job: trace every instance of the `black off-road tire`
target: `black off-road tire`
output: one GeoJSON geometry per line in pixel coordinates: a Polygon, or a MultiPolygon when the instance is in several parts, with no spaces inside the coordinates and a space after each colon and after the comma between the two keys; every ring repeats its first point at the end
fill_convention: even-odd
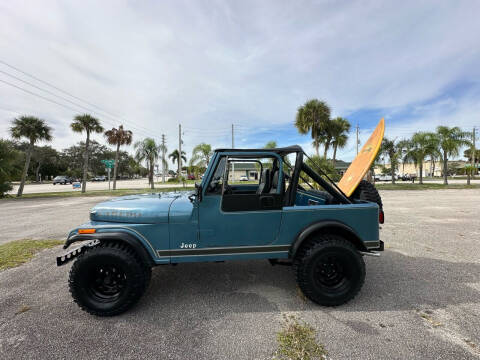
{"type": "Polygon", "coordinates": [[[380,194],[374,185],[369,182],[365,180],[362,180],[357,187],[352,196],[353,199],[358,199],[367,201],[377,203],[380,209],[383,209],[383,206],[380,194]]]}
{"type": "Polygon", "coordinates": [[[71,268],[69,279],[69,286],[73,299],[81,309],[93,315],[102,316],[112,316],[120,314],[131,308],[140,298],[148,287],[151,275],[151,269],[148,265],[143,263],[136,253],[127,245],[117,242],[102,243],[79,256],[71,268]]]}
{"type": "Polygon", "coordinates": [[[297,282],[304,295],[315,303],[325,306],[336,306],[341,305],[351,300],[358,294],[363,285],[365,278],[365,264],[363,258],[352,243],[338,235],[322,234],[307,240],[298,251],[293,262],[293,267],[296,277],[297,282]],[[336,269],[333,274],[329,273],[329,269],[336,269]],[[333,276],[329,278],[329,274],[333,276]]]}

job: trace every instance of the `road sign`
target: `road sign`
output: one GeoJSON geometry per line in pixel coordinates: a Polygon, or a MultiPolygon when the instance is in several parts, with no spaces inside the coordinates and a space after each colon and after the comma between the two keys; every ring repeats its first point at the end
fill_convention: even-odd
{"type": "Polygon", "coordinates": [[[101,160],[102,163],[104,163],[106,168],[114,168],[114,160],[101,160]]]}

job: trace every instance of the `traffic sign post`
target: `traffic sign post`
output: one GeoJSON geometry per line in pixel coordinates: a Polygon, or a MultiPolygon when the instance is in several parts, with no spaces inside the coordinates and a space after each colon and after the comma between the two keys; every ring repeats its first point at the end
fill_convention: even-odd
{"type": "Polygon", "coordinates": [[[110,191],[110,179],[111,169],[114,168],[115,161],[113,160],[101,160],[102,164],[103,162],[107,170],[108,175],[108,179],[109,189],[110,191]]]}

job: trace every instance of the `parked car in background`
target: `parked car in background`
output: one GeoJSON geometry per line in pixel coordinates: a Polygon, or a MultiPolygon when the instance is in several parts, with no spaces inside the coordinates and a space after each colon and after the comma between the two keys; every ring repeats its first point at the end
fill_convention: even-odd
{"type": "Polygon", "coordinates": [[[243,175],[242,177],[241,175],[239,180],[242,181],[248,181],[249,180],[247,176],[243,175]]]}
{"type": "Polygon", "coordinates": [[[91,181],[96,182],[100,181],[101,182],[107,181],[106,180],[106,176],[102,175],[103,176],[95,176],[94,179],[93,177],[91,181]]]}
{"type": "Polygon", "coordinates": [[[71,185],[74,180],[74,179],[67,176],[56,176],[53,180],[53,185],[60,184],[66,185],[67,183],[71,185]]]}
{"type": "Polygon", "coordinates": [[[188,180],[196,180],[196,178],[194,174],[189,174],[187,177],[188,180]]]}
{"type": "Polygon", "coordinates": [[[392,176],[390,175],[384,174],[386,175],[379,174],[381,175],[375,175],[375,181],[392,181],[392,176]]]}
{"type": "Polygon", "coordinates": [[[414,182],[417,176],[415,175],[417,174],[404,174],[399,178],[403,181],[410,181],[414,182]]]}

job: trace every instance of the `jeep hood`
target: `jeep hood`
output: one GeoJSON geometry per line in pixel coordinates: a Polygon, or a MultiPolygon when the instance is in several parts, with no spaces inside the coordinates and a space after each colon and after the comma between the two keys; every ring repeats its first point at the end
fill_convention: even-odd
{"type": "Polygon", "coordinates": [[[170,207],[173,202],[179,198],[186,198],[190,192],[175,192],[171,193],[157,193],[133,195],[120,197],[104,202],[98,204],[90,210],[90,221],[105,222],[138,223],[154,224],[155,223],[168,223],[170,207]]]}

